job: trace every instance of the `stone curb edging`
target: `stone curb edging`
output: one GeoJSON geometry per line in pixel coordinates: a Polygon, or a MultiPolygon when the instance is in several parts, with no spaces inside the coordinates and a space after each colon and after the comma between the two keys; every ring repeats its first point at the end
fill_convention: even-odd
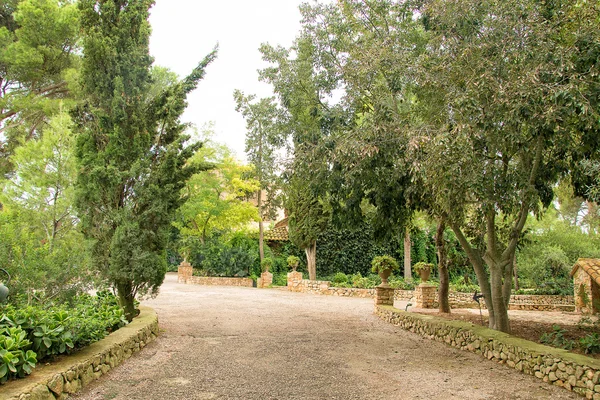
{"type": "Polygon", "coordinates": [[[600,360],[518,338],[505,333],[464,322],[444,319],[428,315],[422,315],[403,311],[390,306],[375,305],[375,314],[381,319],[394,325],[436,341],[443,342],[453,347],[479,354],[490,360],[499,362],[526,374],[532,375],[544,381],[577,393],[589,399],[600,400],[600,360]]]}
{"type": "Polygon", "coordinates": [[[93,343],[87,347],[54,363],[37,366],[29,377],[23,379],[11,381],[1,386],[0,400],[63,400],[114,368],[140,350],[157,337],[158,333],[158,316],[152,308],[140,306],[140,315],[129,324],[112,333],[100,341],[93,343]]]}

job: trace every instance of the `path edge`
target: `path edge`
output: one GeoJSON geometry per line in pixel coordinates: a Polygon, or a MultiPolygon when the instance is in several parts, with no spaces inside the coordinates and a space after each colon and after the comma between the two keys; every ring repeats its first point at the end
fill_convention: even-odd
{"type": "Polygon", "coordinates": [[[151,308],[140,305],[140,314],[130,323],[100,340],[73,354],[62,358],[56,362],[39,366],[26,378],[8,382],[0,387],[0,400],[62,400],[79,391],[90,383],[98,379],[142,349],[149,343],[155,340],[159,333],[157,312],[151,308]]]}
{"type": "Polygon", "coordinates": [[[403,329],[462,350],[478,354],[486,358],[535,377],[548,383],[567,389],[587,398],[595,400],[600,399],[600,360],[559,349],[543,345],[484,327],[465,322],[450,320],[438,317],[407,312],[400,310],[388,305],[375,305],[375,314],[384,321],[403,329]]]}

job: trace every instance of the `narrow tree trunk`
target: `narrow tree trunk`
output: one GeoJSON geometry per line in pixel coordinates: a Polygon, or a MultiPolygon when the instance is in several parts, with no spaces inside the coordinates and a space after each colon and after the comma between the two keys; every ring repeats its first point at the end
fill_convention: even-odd
{"type": "Polygon", "coordinates": [[[512,289],[512,283],[514,264],[514,256],[510,256],[510,261],[506,263],[504,271],[503,284],[503,297],[506,309],[508,310],[512,289]]]}
{"type": "Polygon", "coordinates": [[[262,192],[260,188],[259,189],[257,195],[257,204],[259,216],[259,251],[260,259],[261,263],[264,258],[264,229],[263,224],[262,201],[262,192]]]}
{"type": "Polygon", "coordinates": [[[309,247],[305,249],[305,251],[307,258],[307,267],[309,275],[309,279],[312,280],[316,280],[316,241],[313,241],[309,247]]]}
{"type": "Polygon", "coordinates": [[[438,293],[439,312],[444,313],[450,313],[451,311],[449,301],[449,274],[447,264],[447,255],[445,243],[443,237],[445,226],[445,222],[443,218],[441,218],[438,223],[435,240],[438,258],[438,267],[440,283],[438,293]]]}
{"type": "Polygon", "coordinates": [[[503,272],[501,266],[495,262],[487,259],[486,261],[490,270],[490,282],[492,298],[492,302],[494,310],[494,324],[492,328],[503,332],[510,333],[509,319],[506,305],[503,293],[503,272]]]}
{"type": "Polygon", "coordinates": [[[126,319],[131,322],[136,315],[136,312],[134,303],[135,297],[132,292],[131,283],[118,283],[117,286],[117,291],[119,303],[124,310],[126,319]]]}
{"type": "Polygon", "coordinates": [[[514,288],[515,290],[519,290],[520,289],[519,285],[518,274],[518,270],[516,262],[514,262],[513,265],[514,284],[514,288]]]}
{"type": "Polygon", "coordinates": [[[493,329],[495,325],[495,313],[494,304],[492,300],[492,292],[491,290],[489,276],[484,267],[484,262],[479,251],[475,248],[472,247],[462,231],[456,224],[450,223],[449,225],[457,237],[461,246],[465,251],[474,269],[481,292],[483,294],[486,307],[488,311],[489,318],[489,322],[488,326],[493,329]]]}
{"type": "Polygon", "coordinates": [[[405,230],[404,241],[404,280],[408,281],[412,280],[411,263],[411,246],[410,231],[408,225],[405,230]]]}

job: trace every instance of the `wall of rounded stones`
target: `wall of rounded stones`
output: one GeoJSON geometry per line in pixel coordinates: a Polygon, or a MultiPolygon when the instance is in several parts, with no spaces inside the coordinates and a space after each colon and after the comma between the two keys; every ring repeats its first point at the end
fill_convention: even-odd
{"type": "Polygon", "coordinates": [[[230,286],[253,287],[253,281],[251,278],[221,277],[204,277],[192,276],[188,277],[185,283],[190,284],[202,285],[211,286],[230,286]]]}
{"type": "Polygon", "coordinates": [[[577,393],[589,399],[600,400],[600,360],[571,353],[565,350],[542,345],[483,327],[459,321],[452,321],[428,315],[423,315],[401,311],[390,306],[379,306],[375,305],[375,312],[381,319],[394,325],[436,341],[443,342],[451,346],[478,354],[488,359],[508,366],[526,374],[532,375],[544,381],[577,393]]]}
{"type": "Polygon", "coordinates": [[[1,387],[0,399],[13,400],[62,400],[67,398],[120,364],[154,340],[158,334],[158,318],[154,310],[147,307],[140,307],[140,315],[133,320],[130,324],[114,332],[105,338],[71,355],[62,358],[57,361],[36,367],[31,375],[23,379],[8,382],[1,387]]]}
{"type": "MultiPolygon", "coordinates": [[[[293,274],[291,272],[288,276],[288,290],[298,292],[348,297],[375,298],[375,289],[341,288],[331,286],[331,281],[314,281],[302,279],[300,273],[293,274]]],[[[573,296],[539,295],[512,295],[508,309],[515,310],[560,311],[575,311],[574,299],[573,296]]],[[[456,309],[461,308],[478,308],[479,306],[473,299],[473,293],[464,293],[451,291],[449,294],[449,299],[451,307],[456,309]]],[[[394,299],[400,301],[407,301],[416,300],[416,295],[414,290],[404,290],[396,289],[394,292],[394,299]]],[[[438,302],[436,290],[435,295],[434,307],[437,307],[438,302]]],[[[485,309],[485,302],[481,301],[482,308],[485,309]]]]}

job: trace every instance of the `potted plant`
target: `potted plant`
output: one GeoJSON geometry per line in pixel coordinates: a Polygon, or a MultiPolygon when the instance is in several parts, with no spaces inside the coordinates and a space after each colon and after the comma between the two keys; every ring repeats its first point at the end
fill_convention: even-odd
{"type": "Polygon", "coordinates": [[[422,281],[422,282],[426,282],[429,279],[431,271],[433,268],[433,264],[422,262],[418,262],[412,267],[414,271],[416,271],[419,275],[422,281]]]}
{"type": "Polygon", "coordinates": [[[300,259],[299,258],[299,257],[293,255],[289,255],[286,260],[289,267],[292,268],[293,272],[296,272],[296,270],[299,264],[300,259]]]}
{"type": "Polygon", "coordinates": [[[378,273],[382,280],[381,287],[389,287],[388,280],[389,277],[394,270],[398,270],[399,266],[396,260],[392,257],[388,255],[374,257],[372,261],[372,272],[378,273]]]}
{"type": "Polygon", "coordinates": [[[269,270],[272,266],[273,264],[273,260],[270,258],[264,258],[261,262],[261,267],[263,272],[269,272],[269,270]]]}

